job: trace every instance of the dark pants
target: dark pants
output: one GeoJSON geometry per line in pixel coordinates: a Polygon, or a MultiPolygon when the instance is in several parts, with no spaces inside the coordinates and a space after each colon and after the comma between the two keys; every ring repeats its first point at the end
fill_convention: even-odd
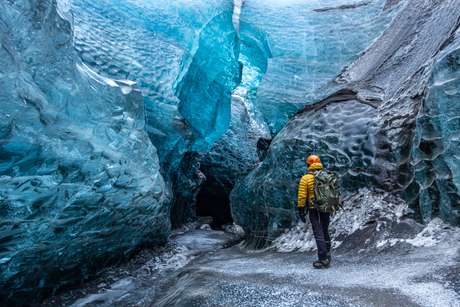
{"type": "Polygon", "coordinates": [[[325,260],[327,252],[330,252],[331,245],[329,233],[330,213],[320,212],[315,209],[309,209],[309,217],[312,227],[317,246],[318,250],[318,255],[320,260],[325,260]]]}

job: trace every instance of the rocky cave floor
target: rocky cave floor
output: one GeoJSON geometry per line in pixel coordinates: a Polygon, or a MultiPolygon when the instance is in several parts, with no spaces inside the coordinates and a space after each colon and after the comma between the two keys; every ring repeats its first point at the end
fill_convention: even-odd
{"type": "Polygon", "coordinates": [[[365,231],[351,234],[345,243],[333,250],[333,263],[330,269],[313,269],[312,264],[316,256],[314,251],[281,252],[276,250],[276,243],[271,249],[260,251],[249,250],[236,242],[242,241],[233,233],[212,230],[206,225],[192,225],[174,233],[164,247],[144,250],[127,263],[106,269],[95,278],[79,287],[43,301],[42,307],[69,306],[227,306],[460,306],[460,275],[458,230],[449,228],[438,221],[435,225],[429,224],[411,240],[412,244],[396,239],[386,239],[372,244],[363,250],[361,242],[370,238],[365,231]]]}

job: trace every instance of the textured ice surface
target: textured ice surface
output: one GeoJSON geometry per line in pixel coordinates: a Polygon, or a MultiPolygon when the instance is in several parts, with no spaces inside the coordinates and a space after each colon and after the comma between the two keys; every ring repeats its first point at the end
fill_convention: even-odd
{"type": "MultiPolygon", "coordinates": [[[[238,24],[240,43],[240,51],[239,60],[243,66],[241,84],[234,92],[234,96],[242,98],[248,112],[232,113],[232,123],[229,130],[214,146],[203,162],[201,169],[208,179],[198,199],[198,207],[205,206],[212,209],[215,217],[229,215],[223,209],[235,180],[243,170],[257,162],[255,138],[262,138],[269,140],[271,135],[277,134],[293,115],[307,104],[316,102],[334,91],[337,86],[331,86],[331,81],[341,72],[343,68],[360,55],[384,30],[395,15],[399,8],[384,7],[385,1],[368,2],[364,5],[345,7],[351,1],[332,1],[326,2],[306,1],[282,2],[250,1],[242,4],[240,16],[235,9],[234,22],[238,24]],[[325,7],[330,9],[320,10],[325,7]]],[[[316,133],[322,133],[320,126],[316,133]]],[[[212,214],[203,211],[199,214],[212,214]]],[[[370,164],[369,160],[362,164],[370,164]]],[[[351,139],[348,143],[355,141],[351,139]]]]}
{"type": "Polygon", "coordinates": [[[178,167],[180,158],[191,141],[195,150],[207,148],[228,129],[230,114],[230,93],[236,85],[241,70],[237,61],[238,53],[237,35],[232,24],[233,1],[194,1],[193,5],[185,1],[130,1],[100,0],[89,3],[79,0],[72,0],[71,4],[75,17],[75,47],[83,61],[100,74],[117,78],[125,78],[138,82],[146,102],[147,129],[154,144],[159,150],[160,160],[165,160],[174,167],[178,167]]]}
{"type": "Polygon", "coordinates": [[[272,142],[264,161],[240,179],[231,195],[232,215],[236,222],[241,225],[249,235],[258,241],[271,240],[288,228],[297,220],[297,195],[299,179],[306,173],[307,166],[306,161],[307,153],[321,153],[323,166],[339,174],[339,183],[343,193],[356,190],[360,187],[372,185],[372,171],[375,151],[371,131],[375,130],[373,118],[376,110],[370,106],[354,101],[344,103],[334,103],[319,111],[301,114],[293,119],[277,136],[272,142]]]}
{"type": "Polygon", "coordinates": [[[381,0],[367,1],[356,6],[356,1],[342,0],[314,1],[272,1],[254,0],[243,3],[240,17],[241,59],[244,65],[243,80],[249,83],[262,82],[257,90],[257,104],[273,134],[278,133],[294,114],[308,104],[316,102],[326,97],[334,91],[331,81],[349,64],[353,61],[380,36],[387,27],[400,8],[385,6],[387,1],[381,0]]]}
{"type": "Polygon", "coordinates": [[[256,121],[252,119],[246,107],[249,99],[234,94],[232,98],[232,114],[230,126],[226,133],[218,140],[204,158],[201,164],[201,169],[206,177],[206,181],[203,185],[197,199],[197,215],[205,216],[209,215],[213,216],[213,225],[218,226],[232,220],[229,203],[229,196],[238,177],[247,168],[259,162],[256,150],[256,144],[260,137],[269,137],[269,131],[263,126],[258,125],[256,121]]]}
{"type": "Polygon", "coordinates": [[[460,43],[458,30],[455,38],[445,50],[438,56],[429,85],[429,91],[420,111],[417,121],[417,126],[412,163],[415,173],[412,183],[406,190],[404,195],[416,212],[416,216],[428,221],[438,216],[444,220],[458,226],[460,222],[460,205],[459,201],[460,177],[459,159],[460,147],[459,139],[460,133],[460,124],[459,120],[460,108],[458,104],[460,89],[460,43]]]}
{"type": "MultiPolygon", "coordinates": [[[[372,204],[358,188],[375,188],[380,191],[398,192],[413,179],[408,163],[411,154],[415,120],[436,56],[438,61],[432,83],[434,100],[427,102],[428,119],[419,118],[419,144],[414,157],[422,216],[428,219],[437,215],[435,195],[441,200],[440,217],[455,220],[457,199],[455,147],[456,125],[444,127],[445,121],[433,111],[443,93],[455,99],[457,89],[444,76],[456,78],[456,48],[445,49],[458,25],[459,7],[455,0],[411,1],[290,1],[245,1],[239,18],[231,0],[176,1],[58,0],[59,13],[51,0],[29,2],[20,0],[0,2],[0,104],[0,259],[1,303],[12,305],[37,301],[42,297],[91,274],[108,264],[128,257],[137,245],[165,242],[170,226],[170,215],[177,225],[194,215],[194,200],[205,177],[199,169],[206,150],[215,145],[202,164],[211,184],[226,196],[241,170],[245,170],[233,194],[233,216],[250,236],[249,244],[263,245],[297,223],[296,199],[298,182],[305,171],[304,157],[317,150],[326,167],[339,173],[345,202],[372,204]],[[256,138],[268,136],[267,122],[273,136],[278,133],[267,152],[268,137],[258,143],[264,152],[256,152],[256,138]],[[436,139],[435,133],[449,135],[451,146],[436,139]],[[305,103],[310,105],[300,111],[280,133],[281,128],[305,103]],[[444,157],[436,150],[441,144],[449,149],[444,157]],[[230,94],[238,84],[234,102],[231,106],[230,94]],[[438,173],[426,166],[429,162],[436,166],[438,173]],[[260,157],[263,163],[249,168],[260,157]],[[419,156],[420,150],[430,157],[419,156]]],[[[379,206],[361,216],[372,226],[362,227],[362,220],[341,224],[336,237],[340,249],[354,243],[340,234],[370,235],[385,225],[387,230],[403,232],[408,223],[399,222],[400,216],[379,206]]],[[[254,286],[229,282],[211,284],[223,298],[256,294],[256,301],[273,305],[272,285],[254,286]]],[[[210,283],[184,274],[179,283],[193,288],[171,288],[164,301],[186,297],[192,303],[204,303],[210,283]]],[[[406,244],[419,247],[437,246],[436,241],[423,239],[439,230],[435,227],[415,237],[378,235],[370,244],[378,250],[406,244]]],[[[129,299],[131,278],[111,286],[110,301],[129,299]]],[[[408,279],[373,284],[380,288],[399,288],[408,279]]],[[[334,304],[337,300],[314,293],[311,302],[334,304]]],[[[282,297],[286,304],[298,302],[298,291],[282,297]]],[[[432,296],[449,292],[437,283],[430,288],[432,296]]],[[[448,118],[452,102],[439,107],[448,118]]],[[[395,197],[384,193],[371,196],[376,200],[395,197]]],[[[421,291],[422,287],[409,285],[404,292],[421,291]]],[[[361,279],[356,283],[360,291],[369,280],[361,279]]],[[[353,208],[337,218],[353,217],[353,208]]],[[[151,293],[143,302],[156,301],[151,293]]],[[[348,277],[357,277],[353,267],[348,277]]],[[[97,303],[101,295],[87,301],[97,303]]],[[[236,268],[243,266],[239,260],[234,262],[236,268]]],[[[286,287],[275,287],[277,291],[286,291],[286,287]]],[[[405,266],[399,272],[410,273],[405,266]]],[[[259,274],[256,260],[253,269],[259,274]]]]}
{"type": "Polygon", "coordinates": [[[171,217],[174,226],[193,218],[195,209],[194,202],[204,177],[199,170],[202,153],[212,147],[214,142],[229,128],[231,108],[231,92],[241,80],[241,66],[238,61],[239,43],[232,19],[233,0],[194,1],[193,5],[187,1],[132,1],[100,0],[91,2],[74,0],[69,2],[75,17],[75,48],[82,61],[99,74],[117,79],[127,79],[137,82],[143,95],[145,103],[146,130],[153,144],[157,149],[162,169],[172,187],[174,208],[171,217]]]}
{"type": "Polygon", "coordinates": [[[232,213],[236,222],[241,225],[258,246],[271,240],[295,223],[297,216],[296,206],[298,183],[301,177],[306,171],[305,158],[312,153],[320,156],[326,168],[336,171],[340,175],[342,196],[366,185],[381,191],[397,193],[401,191],[412,174],[408,163],[411,153],[415,121],[427,83],[430,77],[436,56],[458,27],[460,8],[454,1],[438,1],[432,7],[417,1],[409,1],[381,37],[376,40],[366,53],[347,67],[334,81],[342,84],[342,88],[318,103],[309,105],[297,113],[272,142],[264,161],[240,179],[231,195],[232,213]]]}
{"type": "Polygon", "coordinates": [[[63,286],[74,283],[79,279],[87,277],[106,265],[128,257],[137,245],[164,243],[170,230],[169,213],[170,192],[161,175],[157,153],[145,130],[145,107],[141,92],[135,83],[130,81],[115,81],[96,74],[76,57],[72,42],[71,23],[58,13],[54,1],[1,1],[0,6],[0,31],[2,46],[0,50],[0,90],[1,94],[0,127],[0,301],[5,305],[18,306],[26,302],[36,302],[63,286]]]}
{"type": "Polygon", "coordinates": [[[268,140],[280,131],[293,115],[307,104],[316,102],[334,91],[338,86],[332,86],[331,82],[349,63],[357,58],[384,30],[400,8],[391,8],[385,5],[385,1],[366,2],[365,5],[349,6],[350,1],[333,1],[325,2],[307,1],[281,2],[252,1],[242,3],[240,15],[237,2],[234,17],[234,23],[239,30],[240,46],[239,62],[243,65],[241,83],[233,93],[235,97],[242,98],[247,111],[236,113],[232,111],[232,122],[229,130],[214,146],[203,162],[201,169],[208,179],[199,195],[198,202],[199,214],[214,214],[215,222],[229,220],[227,206],[229,193],[233,187],[234,182],[243,170],[257,162],[256,147],[253,139],[261,137],[268,140]],[[200,207],[212,208],[208,210],[200,210],[200,207]]]}

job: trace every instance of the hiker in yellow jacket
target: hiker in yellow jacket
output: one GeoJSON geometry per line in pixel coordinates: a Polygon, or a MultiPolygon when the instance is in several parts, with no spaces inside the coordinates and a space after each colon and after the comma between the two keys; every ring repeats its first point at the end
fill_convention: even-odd
{"type": "Polygon", "coordinates": [[[306,162],[309,166],[307,174],[302,177],[299,185],[298,200],[298,207],[301,220],[306,224],[306,211],[308,211],[310,223],[311,223],[317,246],[319,259],[313,263],[315,268],[326,268],[330,266],[331,258],[331,243],[329,234],[330,214],[329,212],[321,212],[316,209],[313,199],[314,197],[314,174],[309,174],[323,169],[323,167],[318,156],[313,155],[308,157],[307,162],[306,162]]]}

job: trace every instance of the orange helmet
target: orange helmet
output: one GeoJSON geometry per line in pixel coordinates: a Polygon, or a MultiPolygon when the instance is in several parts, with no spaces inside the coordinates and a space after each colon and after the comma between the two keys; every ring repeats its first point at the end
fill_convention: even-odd
{"type": "Polygon", "coordinates": [[[320,159],[319,157],[315,155],[312,155],[307,158],[307,162],[305,162],[309,165],[312,165],[314,163],[320,163],[320,159]]]}

